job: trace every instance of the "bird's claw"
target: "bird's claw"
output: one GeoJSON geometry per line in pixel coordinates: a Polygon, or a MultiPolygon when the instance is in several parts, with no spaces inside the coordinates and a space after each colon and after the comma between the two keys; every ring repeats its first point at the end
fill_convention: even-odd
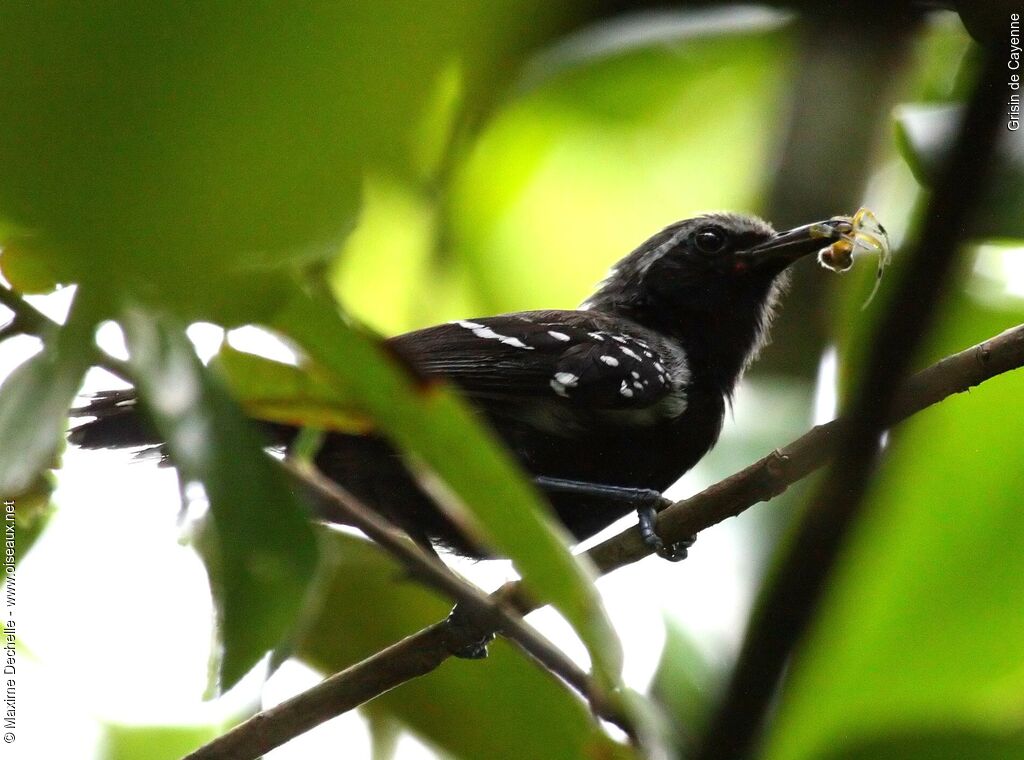
{"type": "Polygon", "coordinates": [[[696,540],[696,536],[691,536],[679,541],[666,545],[655,530],[655,524],[658,511],[672,503],[659,494],[657,498],[657,503],[638,508],[639,531],[644,544],[660,557],[672,562],[683,561],[688,555],[688,550],[696,540]]]}
{"type": "Polygon", "coordinates": [[[482,630],[478,624],[465,612],[461,605],[455,604],[447,619],[447,625],[461,638],[473,638],[470,643],[458,646],[451,650],[452,655],[459,658],[473,660],[485,659],[488,655],[488,644],[495,639],[495,632],[482,630]]]}

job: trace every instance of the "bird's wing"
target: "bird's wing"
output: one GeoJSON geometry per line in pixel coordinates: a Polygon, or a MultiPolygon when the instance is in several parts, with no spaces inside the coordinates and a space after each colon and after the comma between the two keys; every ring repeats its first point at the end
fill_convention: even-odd
{"type": "Polygon", "coordinates": [[[525,312],[494,317],[456,321],[397,336],[388,343],[425,375],[447,377],[470,396],[496,399],[545,398],[607,409],[635,409],[648,407],[680,390],[680,378],[685,372],[683,352],[631,322],[626,330],[622,322],[586,312],[525,312]]]}

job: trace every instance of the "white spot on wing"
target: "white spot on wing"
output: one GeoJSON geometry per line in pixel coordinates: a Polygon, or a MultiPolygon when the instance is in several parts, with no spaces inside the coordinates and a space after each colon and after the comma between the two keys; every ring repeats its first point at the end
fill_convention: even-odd
{"type": "Polygon", "coordinates": [[[608,365],[614,367],[619,365],[618,359],[612,356],[608,355],[602,355],[598,358],[603,362],[608,365]]]}
{"type": "Polygon", "coordinates": [[[634,394],[632,389],[628,387],[628,386],[625,380],[623,380],[620,387],[619,391],[621,395],[627,398],[632,398],[634,394]]]}
{"type": "Polygon", "coordinates": [[[638,361],[642,361],[639,355],[637,355],[634,351],[623,345],[620,349],[622,353],[638,361]]]}
{"type": "Polygon", "coordinates": [[[559,395],[563,397],[568,397],[567,389],[572,388],[577,386],[579,380],[578,376],[572,373],[564,372],[558,372],[549,383],[550,387],[559,395]]]}
{"type": "Polygon", "coordinates": [[[550,330],[549,329],[548,334],[553,338],[560,341],[566,342],[570,340],[570,336],[564,333],[556,331],[550,330]]]}
{"type": "Polygon", "coordinates": [[[527,350],[533,350],[535,347],[526,345],[523,341],[516,337],[501,335],[490,328],[484,325],[474,322],[465,320],[461,320],[454,323],[461,327],[472,331],[475,336],[484,339],[490,339],[497,340],[503,344],[527,350]]]}

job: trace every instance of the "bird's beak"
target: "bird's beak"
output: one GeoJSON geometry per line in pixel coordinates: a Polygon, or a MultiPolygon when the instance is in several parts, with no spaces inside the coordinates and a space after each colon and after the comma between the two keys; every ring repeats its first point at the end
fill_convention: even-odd
{"type": "Polygon", "coordinates": [[[739,254],[753,267],[770,266],[783,268],[809,254],[815,253],[841,237],[844,231],[848,232],[849,223],[834,219],[814,223],[777,233],[766,241],[739,254]]]}

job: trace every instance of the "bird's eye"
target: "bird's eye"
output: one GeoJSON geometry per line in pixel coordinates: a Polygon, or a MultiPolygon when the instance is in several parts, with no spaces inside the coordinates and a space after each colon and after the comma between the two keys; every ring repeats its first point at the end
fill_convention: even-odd
{"type": "Polygon", "coordinates": [[[701,253],[712,254],[716,254],[721,252],[726,246],[727,241],[725,233],[720,229],[713,227],[706,227],[697,232],[694,239],[696,246],[701,253]]]}

